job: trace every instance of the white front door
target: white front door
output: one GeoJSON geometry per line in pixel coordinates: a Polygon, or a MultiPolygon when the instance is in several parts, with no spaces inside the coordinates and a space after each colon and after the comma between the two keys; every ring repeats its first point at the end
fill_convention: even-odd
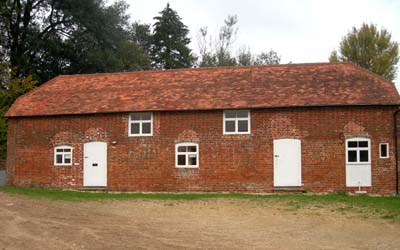
{"type": "Polygon", "coordinates": [[[107,144],[104,142],[89,142],[84,144],[84,164],[83,183],[85,187],[107,187],[107,144]]]}
{"type": "Polygon", "coordinates": [[[302,185],[301,182],[301,141],[298,139],[278,139],[273,141],[274,151],[274,187],[299,187],[302,185]]]}

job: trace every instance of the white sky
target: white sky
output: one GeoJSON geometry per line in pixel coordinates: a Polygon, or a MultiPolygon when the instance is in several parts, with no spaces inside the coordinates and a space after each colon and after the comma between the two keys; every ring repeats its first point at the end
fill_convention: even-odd
{"type": "MultiPolygon", "coordinates": [[[[392,33],[392,40],[400,42],[400,0],[301,0],[268,0],[264,1],[258,0],[126,0],[130,7],[129,12],[133,21],[139,21],[153,24],[153,19],[169,2],[172,9],[176,10],[190,30],[190,36],[192,40],[191,47],[197,53],[197,32],[202,27],[207,26],[210,34],[217,34],[219,28],[228,15],[238,14],[238,38],[235,43],[237,48],[246,45],[254,54],[272,49],[282,57],[281,63],[294,62],[292,63],[315,62],[326,62],[332,50],[338,47],[341,40],[353,26],[359,27],[363,22],[374,23],[392,33]]],[[[400,75],[394,82],[400,90],[400,75]]]]}

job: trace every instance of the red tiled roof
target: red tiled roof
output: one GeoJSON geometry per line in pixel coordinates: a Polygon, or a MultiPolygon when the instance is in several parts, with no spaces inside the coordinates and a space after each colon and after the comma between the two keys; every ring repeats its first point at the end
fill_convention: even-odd
{"type": "Polygon", "coordinates": [[[19,98],[6,113],[7,117],[99,113],[141,111],[193,110],[288,107],[313,106],[359,105],[400,105],[400,100],[394,84],[366,70],[349,63],[315,63],[313,64],[296,64],[265,66],[208,68],[123,73],[88,74],[84,75],[64,75],[57,77],[19,98]]]}

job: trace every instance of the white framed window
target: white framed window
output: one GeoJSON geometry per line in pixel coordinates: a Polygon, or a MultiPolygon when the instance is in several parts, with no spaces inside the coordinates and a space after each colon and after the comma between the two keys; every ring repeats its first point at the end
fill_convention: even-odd
{"type": "Polygon", "coordinates": [[[250,111],[248,110],[227,110],[223,112],[223,134],[250,134],[251,127],[250,116],[250,111]]]}
{"type": "Polygon", "coordinates": [[[385,159],[389,158],[389,144],[387,143],[380,143],[379,146],[379,152],[380,158],[385,159]]]}
{"type": "Polygon", "coordinates": [[[346,140],[346,163],[349,164],[370,164],[371,162],[370,141],[370,139],[366,138],[351,138],[346,140]]]}
{"type": "Polygon", "coordinates": [[[150,112],[142,112],[138,113],[131,113],[129,116],[129,136],[152,136],[153,132],[153,114],[150,112]]]}
{"type": "Polygon", "coordinates": [[[175,166],[177,167],[175,168],[198,168],[199,166],[199,147],[197,143],[178,143],[175,148],[176,162],[175,166]]]}
{"type": "Polygon", "coordinates": [[[59,166],[68,166],[72,165],[72,147],[68,146],[58,146],[54,148],[54,165],[59,166]]]}

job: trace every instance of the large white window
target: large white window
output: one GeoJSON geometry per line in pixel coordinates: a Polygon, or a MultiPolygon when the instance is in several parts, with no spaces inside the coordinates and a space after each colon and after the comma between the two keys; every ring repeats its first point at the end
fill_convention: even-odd
{"type": "Polygon", "coordinates": [[[134,113],[130,114],[129,119],[129,136],[152,136],[153,132],[153,114],[150,112],[143,112],[141,113],[134,113]]]}
{"type": "Polygon", "coordinates": [[[65,166],[72,165],[72,147],[68,146],[56,146],[54,150],[54,165],[59,166],[65,166]]]}
{"type": "Polygon", "coordinates": [[[223,112],[223,133],[226,134],[250,134],[250,111],[248,110],[228,110],[223,112]]]}
{"type": "Polygon", "coordinates": [[[351,138],[346,140],[346,160],[347,164],[367,164],[371,162],[370,145],[370,139],[364,138],[351,138]]]}
{"type": "Polygon", "coordinates": [[[198,168],[199,166],[199,148],[197,143],[178,143],[180,144],[176,144],[175,155],[176,153],[176,167],[179,168],[198,168]]]}

